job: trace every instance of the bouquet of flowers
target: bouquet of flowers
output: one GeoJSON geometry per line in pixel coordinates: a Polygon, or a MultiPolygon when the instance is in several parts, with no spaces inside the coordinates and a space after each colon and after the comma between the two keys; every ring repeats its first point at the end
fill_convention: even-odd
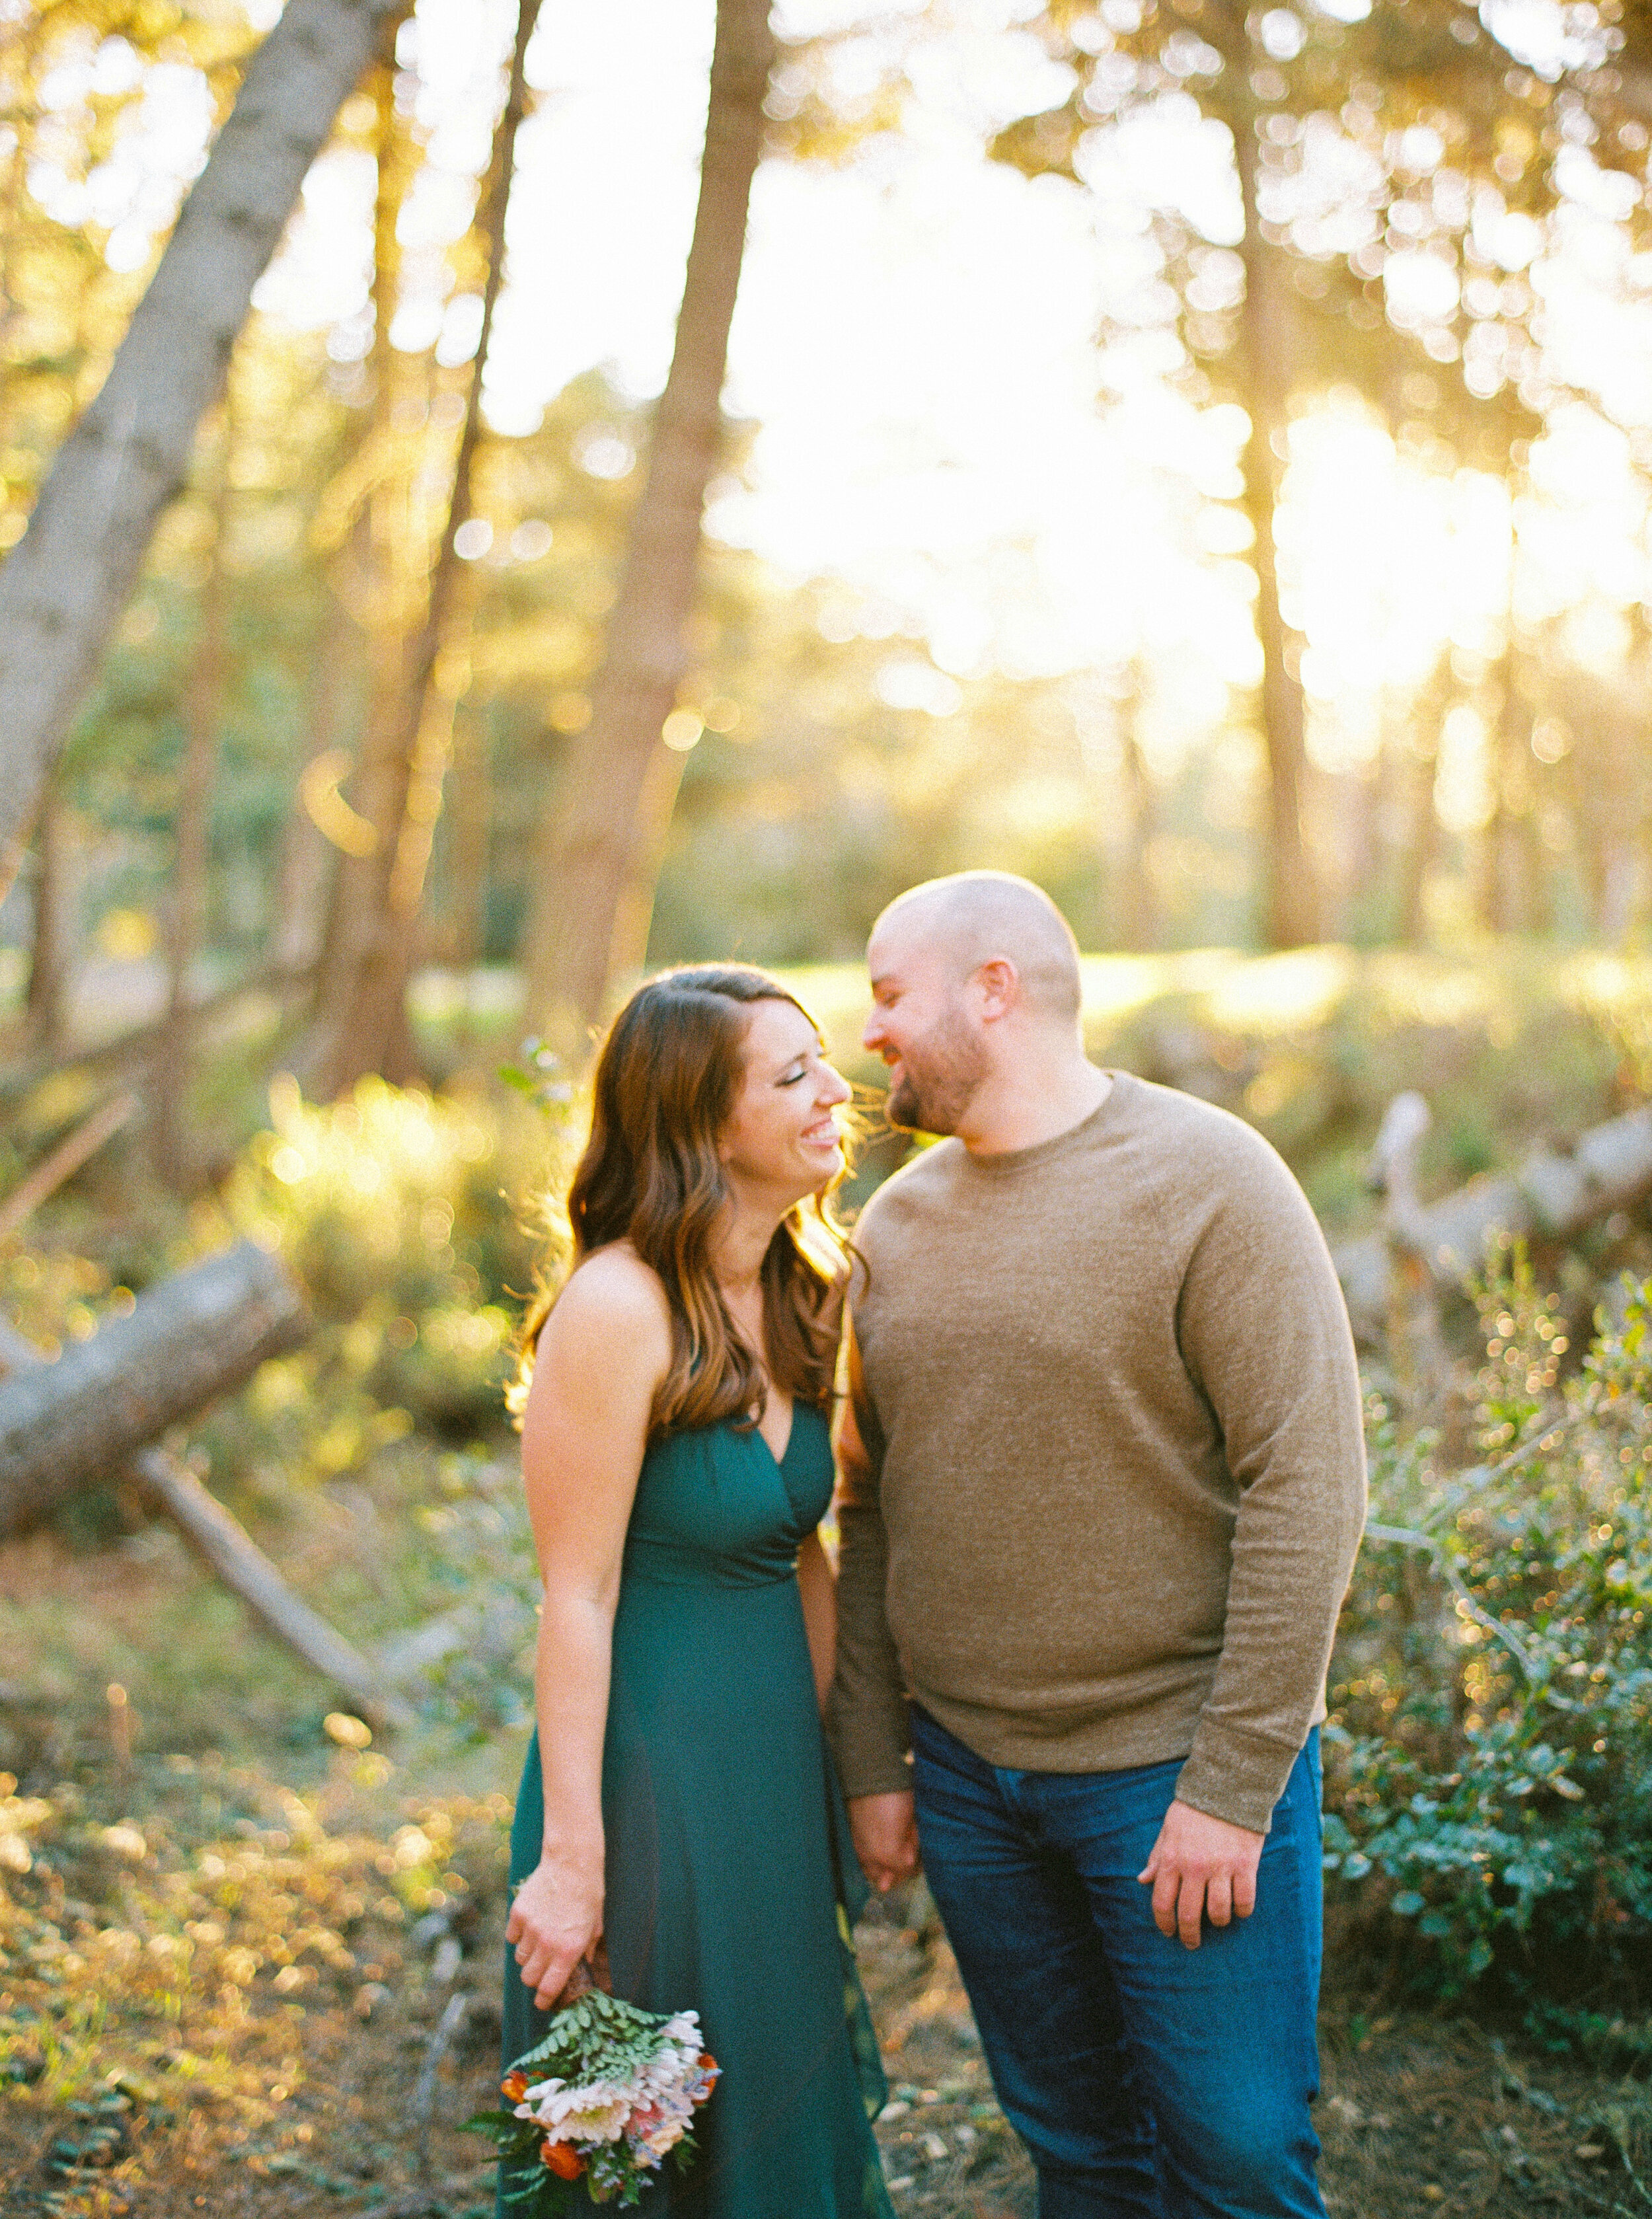
{"type": "Polygon", "coordinates": [[[719,2069],[703,2048],[696,2012],[664,2017],[642,2010],[594,1986],[556,2012],[545,2039],[515,2061],[501,2084],[509,2108],[481,2113],[465,2123],[492,2136],[503,2165],[535,2171],[506,2191],[504,2201],[534,2219],[567,2213],[581,2181],[592,2203],[637,2204],[650,2173],[670,2151],[685,2169],[695,2147],[690,2126],[694,2110],[709,2098],[719,2069]]]}

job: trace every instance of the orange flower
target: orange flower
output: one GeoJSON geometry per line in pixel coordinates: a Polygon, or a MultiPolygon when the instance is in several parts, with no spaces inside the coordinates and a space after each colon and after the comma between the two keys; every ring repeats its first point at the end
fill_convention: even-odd
{"type": "Polygon", "coordinates": [[[520,2103],[525,2097],[531,2083],[526,2074],[519,2071],[512,2071],[501,2084],[502,2094],[512,2104],[520,2103]]]}
{"type": "Polygon", "coordinates": [[[701,2052],[698,2059],[698,2066],[702,2072],[717,2072],[720,2070],[714,2057],[708,2052],[701,2052]]]}
{"type": "Polygon", "coordinates": [[[542,2163],[560,2178],[569,2181],[579,2179],[584,2171],[583,2160],[570,2144],[548,2140],[543,2142],[540,2154],[542,2163]]]}

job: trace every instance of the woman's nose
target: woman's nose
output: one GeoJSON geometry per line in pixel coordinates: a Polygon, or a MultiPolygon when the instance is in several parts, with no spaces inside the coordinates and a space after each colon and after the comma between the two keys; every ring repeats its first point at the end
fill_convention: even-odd
{"type": "Polygon", "coordinates": [[[823,1103],[834,1104],[850,1098],[853,1090],[849,1083],[830,1064],[823,1064],[819,1098],[823,1103]]]}

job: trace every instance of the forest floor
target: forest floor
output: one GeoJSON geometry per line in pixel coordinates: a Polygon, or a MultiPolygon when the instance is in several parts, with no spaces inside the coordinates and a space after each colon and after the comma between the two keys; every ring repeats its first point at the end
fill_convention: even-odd
{"type": "MultiPolygon", "coordinates": [[[[441,1797],[421,1795],[376,1752],[295,1756],[303,1791],[210,1752],[112,1756],[95,1720],[31,1712],[13,1689],[3,1700],[29,1775],[0,1789],[0,2210],[9,2219],[247,2218],[481,2219],[493,2212],[490,2166],[458,2123],[495,2091],[507,1801],[502,1791],[454,1794],[455,1758],[441,1797]]],[[[1652,2205],[1641,2150],[1652,2117],[1646,2089],[1538,2054],[1470,2021],[1379,2011],[1363,1967],[1334,1961],[1323,2023],[1325,2189],[1332,2219],[1397,2219],[1411,2214],[1638,2214],[1652,2205]]],[[[995,2103],[951,1955],[919,1894],[904,1904],[875,1905],[860,1930],[862,1961],[888,2064],[892,2100],[878,2129],[897,2212],[927,2219],[1033,2219],[1031,2171],[995,2103]]]]}

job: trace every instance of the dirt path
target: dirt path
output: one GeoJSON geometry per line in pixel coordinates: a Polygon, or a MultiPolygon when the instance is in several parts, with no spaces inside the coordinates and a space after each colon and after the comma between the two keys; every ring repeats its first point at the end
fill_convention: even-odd
{"type": "MultiPolygon", "coordinates": [[[[469,1881],[461,1913],[390,1919],[371,1905],[351,1934],[349,1966],[334,1982],[259,1973],[234,2031],[186,2000],[171,2029],[127,2041],[130,2065],[85,2077],[73,2098],[43,2100],[52,2078],[47,2017],[74,1968],[47,1938],[51,1921],[10,1928],[0,1976],[0,2086],[10,2078],[10,2101],[0,2101],[0,2210],[9,2219],[189,2219],[196,2210],[234,2219],[288,2219],[323,2211],[385,2219],[492,2219],[490,2170],[456,2123],[493,2096],[500,2024],[494,1993],[503,1899],[486,1833],[473,1827],[469,1855],[450,1851],[469,1881]]],[[[1333,2007],[1324,2023],[1327,2090],[1320,2111],[1327,2205],[1334,2219],[1401,2219],[1401,2215],[1642,2214],[1652,2206],[1622,2161],[1647,2116],[1641,2091],[1533,2062],[1472,2025],[1381,2019],[1333,2007]],[[1602,2123],[1615,2104],[1618,2133],[1602,2123]]],[[[878,2128],[897,2211],[922,2219],[1033,2219],[1031,2170],[996,2105],[950,1953],[935,1928],[903,1928],[877,1910],[861,1930],[862,1959],[889,2065],[893,2101],[878,2128]]],[[[358,1893],[360,1856],[334,1841],[315,1871],[286,1870],[287,1908],[265,1901],[262,1916],[292,1929],[291,1903],[305,1899],[325,1923],[358,1893]]]]}
{"type": "MultiPolygon", "coordinates": [[[[1652,2208],[1652,2179],[1638,2161],[1642,2139],[1652,2139],[1652,2108],[1646,2089],[1530,2056],[1475,2025],[1416,2016],[1369,2018],[1356,2006],[1333,1997],[1320,2018],[1325,2084],[1316,2122],[1324,2146],[1321,2181],[1331,2219],[1425,2219],[1425,2215],[1593,2214],[1640,2219],[1652,2208]],[[1646,2188],[1638,2186],[1624,2160],[1634,2157],[1646,2188]]],[[[944,1940],[871,1926],[861,1930],[862,1952],[897,2099],[879,2129],[899,2210],[928,2219],[1030,2219],[1036,2204],[1030,2166],[994,2103],[966,2000],[944,1940]]]]}

